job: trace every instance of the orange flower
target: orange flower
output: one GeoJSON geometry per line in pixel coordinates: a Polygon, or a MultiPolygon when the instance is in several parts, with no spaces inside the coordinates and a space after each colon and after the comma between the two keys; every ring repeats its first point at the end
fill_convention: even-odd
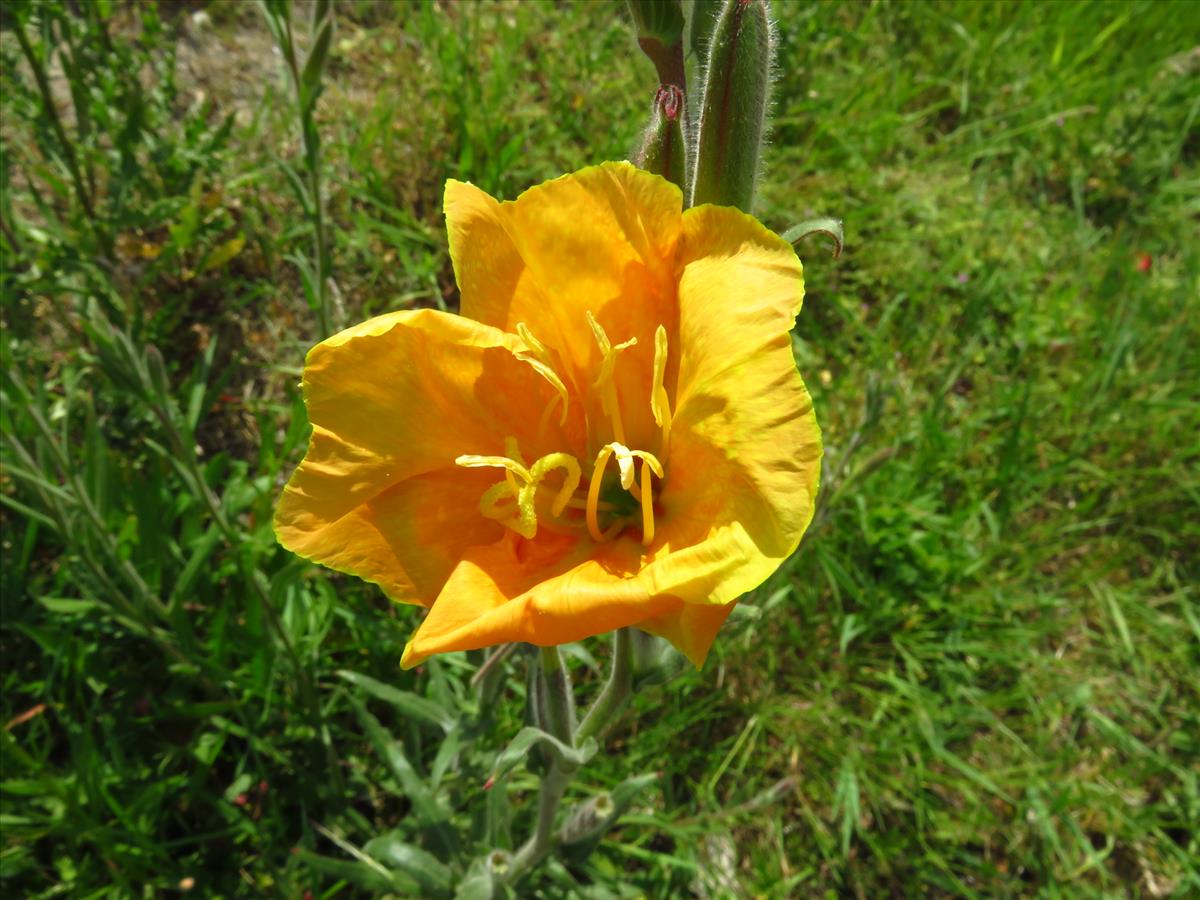
{"type": "Polygon", "coordinates": [[[461,317],[423,309],[374,317],[315,346],[307,357],[303,385],[313,431],[308,452],[284,491],[274,522],[279,542],[304,557],[378,584],[393,599],[430,608],[401,660],[409,668],[432,655],[517,640],[552,646],[632,625],[667,638],[699,666],[738,597],[759,585],[794,551],[812,516],[822,448],[810,398],[795,368],[789,333],[803,297],[802,269],[790,245],[736,209],[705,206],[683,211],[679,189],[628,164],[609,163],[558,178],[503,204],[468,183],[448,182],[445,197],[451,255],[462,296],[461,317]]]}

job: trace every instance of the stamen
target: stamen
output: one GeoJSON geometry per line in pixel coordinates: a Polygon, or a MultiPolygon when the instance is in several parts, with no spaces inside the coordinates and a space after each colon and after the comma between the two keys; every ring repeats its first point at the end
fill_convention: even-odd
{"type": "Polygon", "coordinates": [[[633,452],[620,443],[615,442],[609,445],[612,449],[618,464],[621,487],[629,491],[633,485],[635,476],[633,452]]]}
{"type": "Polygon", "coordinates": [[[530,349],[530,351],[540,359],[545,360],[549,354],[548,348],[538,339],[532,333],[532,332],[524,322],[518,322],[516,325],[516,330],[519,336],[530,349]]]}
{"type": "Polygon", "coordinates": [[[610,444],[619,466],[621,484],[623,488],[636,494],[635,475],[635,459],[640,459],[649,464],[656,475],[660,478],[664,477],[664,470],[658,459],[652,454],[647,451],[630,449],[618,442],[610,444]]]}
{"type": "Polygon", "coordinates": [[[613,452],[613,445],[605,445],[598,453],[589,485],[586,512],[586,519],[589,533],[595,542],[602,542],[606,539],[599,529],[597,513],[601,483],[606,465],[613,452]]]}
{"type": "Polygon", "coordinates": [[[647,458],[643,458],[641,470],[641,482],[640,487],[643,534],[642,541],[644,546],[649,546],[654,536],[654,523],[653,500],[650,479],[651,461],[647,458]]]}
{"type": "Polygon", "coordinates": [[[568,412],[568,393],[565,385],[556,373],[547,365],[539,360],[518,354],[517,358],[531,366],[556,390],[557,394],[547,407],[547,414],[557,403],[561,401],[560,425],[565,424],[568,412]]]}
{"type": "Polygon", "coordinates": [[[502,468],[518,476],[524,481],[528,482],[531,476],[529,471],[522,463],[508,457],[476,455],[460,455],[455,460],[456,465],[469,468],[488,467],[502,468]]]}
{"type": "Polygon", "coordinates": [[[607,542],[617,535],[623,528],[626,523],[622,520],[618,519],[612,523],[608,529],[601,535],[601,542],[607,542]]]}
{"type": "MultiPolygon", "coordinates": [[[[568,412],[569,395],[564,383],[554,369],[548,348],[538,340],[524,323],[520,322],[515,326],[519,336],[529,349],[528,354],[516,353],[517,358],[533,367],[557,392],[557,400],[561,401],[560,427],[566,423],[568,412]]],[[[543,414],[543,427],[554,404],[553,400],[543,414]]]]}
{"type": "Polygon", "coordinates": [[[505,438],[505,451],[509,458],[515,460],[524,466],[528,466],[523,455],[520,450],[516,437],[510,435],[505,438]]]}
{"type": "Polygon", "coordinates": [[[609,418],[612,424],[614,436],[619,443],[625,443],[625,436],[616,386],[613,378],[613,374],[618,353],[637,344],[636,336],[616,345],[612,344],[606,332],[590,311],[586,311],[586,316],[598,346],[603,356],[599,375],[592,385],[600,391],[602,410],[609,418]]]}
{"type": "MultiPolygon", "coordinates": [[[[526,461],[520,451],[516,438],[512,436],[505,437],[505,451],[509,458],[528,468],[526,461]]],[[[506,481],[509,485],[514,495],[518,494],[520,489],[513,471],[506,468],[504,473],[506,481]]]]}
{"type": "Polygon", "coordinates": [[[666,329],[660,324],[655,331],[655,350],[650,401],[653,418],[661,430],[661,439],[660,454],[666,457],[668,448],[672,414],[670,407],[670,401],[665,388],[665,376],[668,350],[666,329]]]}
{"type": "Polygon", "coordinates": [[[609,458],[615,456],[618,464],[621,486],[641,503],[644,527],[649,515],[651,536],[653,534],[652,507],[653,498],[648,472],[652,472],[660,479],[664,477],[664,470],[658,459],[648,451],[632,450],[618,442],[612,442],[601,448],[597,455],[589,485],[586,512],[587,525],[592,538],[598,542],[606,540],[619,530],[611,527],[604,533],[600,533],[597,511],[600,506],[599,497],[603,477],[609,458]],[[642,460],[642,476],[640,486],[635,480],[635,467],[637,458],[642,460]]]}
{"type": "Polygon", "coordinates": [[[516,522],[508,522],[508,526],[526,538],[531,539],[536,536],[538,524],[535,505],[536,491],[536,482],[530,482],[521,488],[517,496],[517,504],[519,512],[519,517],[516,522]]]}

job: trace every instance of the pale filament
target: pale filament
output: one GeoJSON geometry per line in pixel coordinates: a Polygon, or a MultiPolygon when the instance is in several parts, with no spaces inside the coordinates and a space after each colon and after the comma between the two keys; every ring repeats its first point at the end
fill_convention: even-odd
{"type": "Polygon", "coordinates": [[[643,534],[642,541],[644,546],[649,546],[654,536],[654,523],[653,500],[650,479],[651,464],[649,459],[643,459],[641,469],[640,500],[642,516],[643,534]]]}

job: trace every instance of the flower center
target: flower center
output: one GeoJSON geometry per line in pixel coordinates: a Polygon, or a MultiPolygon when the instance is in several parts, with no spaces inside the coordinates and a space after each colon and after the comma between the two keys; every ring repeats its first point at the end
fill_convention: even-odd
{"type": "MultiPolygon", "coordinates": [[[[591,385],[598,393],[601,408],[615,438],[597,451],[585,490],[581,490],[582,469],[576,457],[563,451],[546,454],[529,466],[512,436],[505,439],[505,456],[461,455],[455,459],[456,465],[471,468],[487,467],[503,469],[505,478],[484,492],[478,504],[481,514],[532,540],[541,524],[555,531],[584,530],[597,542],[612,540],[640,515],[643,545],[649,546],[655,535],[654,479],[664,480],[666,471],[659,457],[666,458],[670,432],[671,409],[664,383],[667,359],[667,334],[663,325],[656,328],[653,372],[649,395],[650,410],[660,433],[658,453],[627,447],[619,393],[614,374],[620,352],[637,345],[636,337],[615,345],[590,311],[586,316],[602,356],[599,373],[591,385]],[[616,460],[617,483],[604,487],[610,460],[616,460]],[[561,471],[562,481],[556,488],[546,480],[561,471]]],[[[514,355],[534,368],[555,390],[555,397],[542,412],[538,433],[543,435],[551,413],[561,402],[560,425],[566,422],[570,398],[564,382],[555,369],[553,355],[522,322],[515,327],[526,348],[514,355]]]]}
{"type": "Polygon", "coordinates": [[[599,501],[604,473],[610,458],[617,458],[621,487],[630,493],[639,502],[643,529],[643,544],[648,545],[653,540],[654,528],[653,493],[650,478],[651,471],[661,480],[665,474],[662,465],[654,455],[645,451],[631,450],[620,443],[614,442],[604,446],[597,455],[589,485],[586,506],[586,522],[590,536],[597,542],[606,541],[616,534],[625,523],[619,518],[607,531],[601,531],[599,525],[599,501]],[[640,484],[635,481],[635,459],[642,459],[640,484]]]}

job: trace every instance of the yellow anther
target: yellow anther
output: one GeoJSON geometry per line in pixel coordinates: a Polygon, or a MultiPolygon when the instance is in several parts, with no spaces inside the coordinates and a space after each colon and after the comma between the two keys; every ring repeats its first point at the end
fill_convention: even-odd
{"type": "Polygon", "coordinates": [[[664,470],[658,459],[652,454],[646,451],[630,449],[618,442],[614,442],[608,445],[611,449],[618,462],[621,486],[635,495],[639,494],[635,482],[635,459],[642,459],[644,463],[648,464],[656,475],[661,479],[664,475],[664,470]]]}
{"type": "MultiPolygon", "coordinates": [[[[547,347],[538,340],[524,323],[520,322],[516,326],[517,333],[528,349],[527,353],[516,353],[517,358],[533,367],[557,392],[557,400],[561,402],[560,425],[565,424],[567,419],[569,398],[566,386],[553,367],[553,362],[547,347]]],[[[543,425],[549,414],[554,405],[553,400],[543,415],[543,425]]]]}
{"type": "Polygon", "coordinates": [[[670,401],[665,388],[665,378],[668,347],[666,329],[660,324],[655,331],[655,349],[650,401],[653,418],[661,430],[661,441],[660,452],[665,458],[668,447],[671,421],[670,401]]]}
{"type": "Polygon", "coordinates": [[[586,311],[586,317],[602,355],[600,372],[592,386],[599,390],[603,413],[611,420],[614,436],[618,442],[624,443],[625,437],[618,396],[613,374],[618,353],[638,344],[635,337],[616,345],[612,344],[606,332],[590,311],[586,311]]]}
{"type": "Polygon", "coordinates": [[[635,474],[634,467],[635,466],[633,452],[619,442],[615,442],[609,445],[617,461],[621,486],[626,490],[630,490],[633,486],[635,474]]]}
{"type": "Polygon", "coordinates": [[[649,546],[653,540],[654,534],[653,494],[650,481],[651,462],[649,458],[642,459],[640,493],[643,533],[642,541],[644,546],[649,546]]]}
{"type": "Polygon", "coordinates": [[[580,483],[581,477],[581,469],[577,460],[569,454],[560,452],[546,455],[539,459],[532,468],[532,484],[535,488],[550,471],[561,468],[566,472],[563,483],[550,507],[554,516],[560,516],[580,483]]]}
{"type": "Polygon", "coordinates": [[[611,348],[611,342],[606,332],[589,309],[585,313],[587,320],[602,354],[607,355],[611,348]]]}
{"type": "MultiPolygon", "coordinates": [[[[517,462],[522,466],[529,467],[520,451],[518,443],[515,437],[509,436],[505,438],[505,451],[508,457],[517,462]]],[[[517,481],[516,474],[512,469],[506,468],[504,473],[506,481],[509,485],[513,493],[517,494],[521,488],[517,481]]],[[[527,474],[524,478],[528,480],[527,474]]]]}
{"type": "Polygon", "coordinates": [[[586,317],[603,357],[600,373],[594,383],[594,387],[599,387],[612,378],[617,353],[636,345],[638,340],[635,336],[617,345],[613,345],[606,332],[591,312],[586,310],[586,317]]]}
{"type": "Polygon", "coordinates": [[[526,538],[532,539],[536,534],[538,526],[535,504],[537,484],[531,481],[521,488],[517,496],[518,516],[517,521],[508,523],[508,526],[526,538]]]}
{"type": "Polygon", "coordinates": [[[557,374],[546,364],[534,358],[518,354],[517,358],[533,367],[557,392],[556,396],[547,407],[547,416],[556,403],[561,402],[560,425],[565,424],[567,418],[569,397],[566,387],[557,374]]]}

